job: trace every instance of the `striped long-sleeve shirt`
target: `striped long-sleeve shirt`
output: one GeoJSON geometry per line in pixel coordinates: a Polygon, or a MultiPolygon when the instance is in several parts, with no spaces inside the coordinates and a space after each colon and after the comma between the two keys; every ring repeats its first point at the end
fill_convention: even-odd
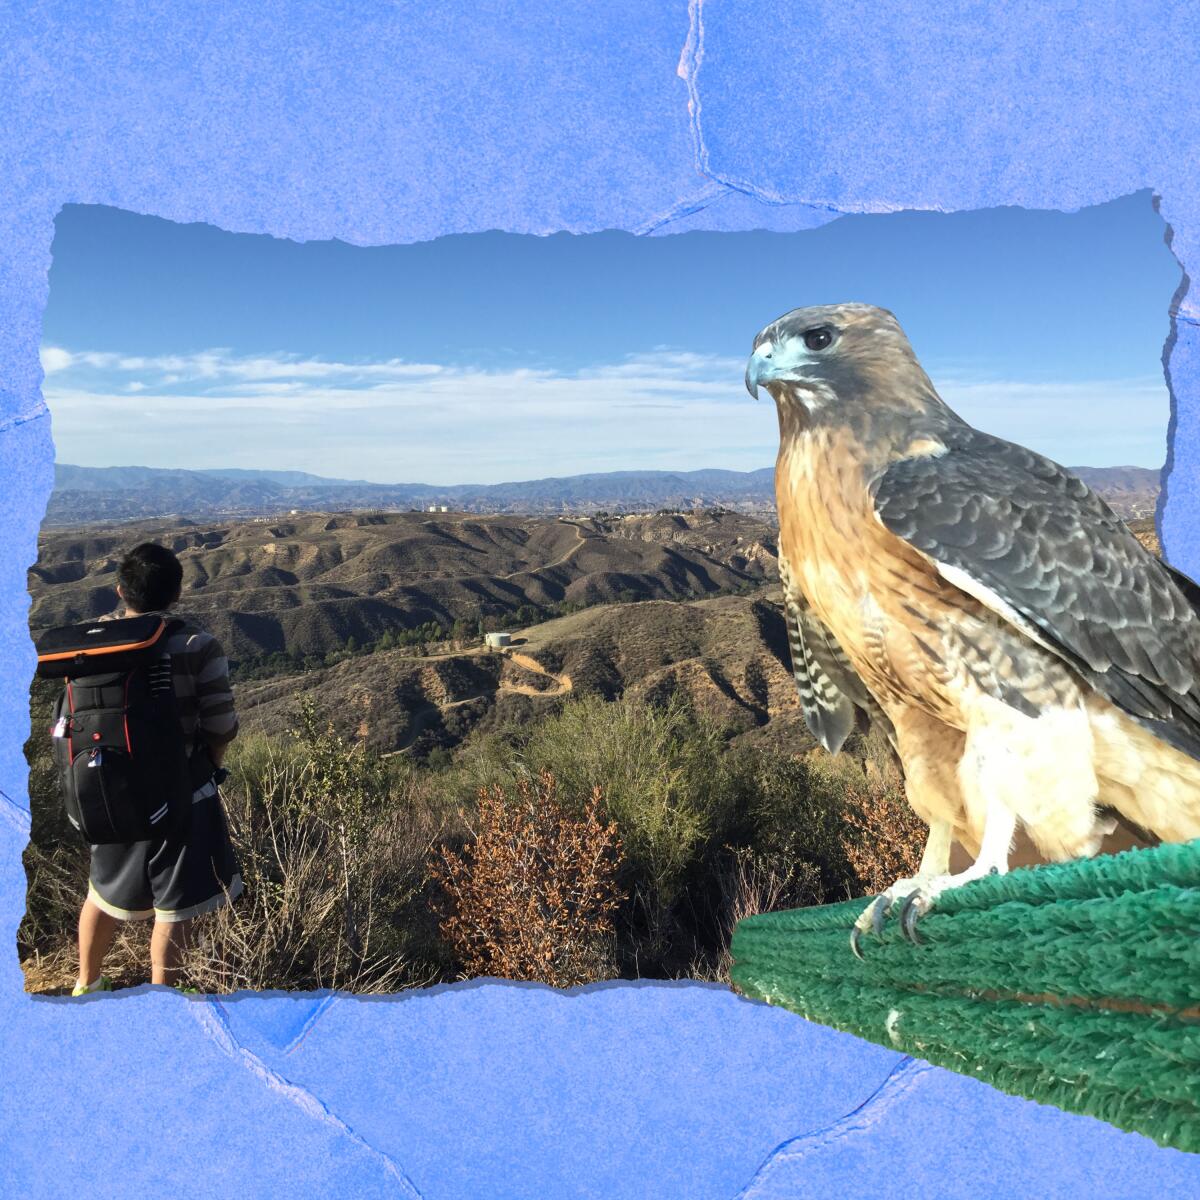
{"type": "MultiPolygon", "coordinates": [[[[185,624],[170,636],[166,648],[171,657],[173,682],[180,719],[189,745],[203,743],[216,747],[229,743],[236,736],[238,724],[226,655],[217,639],[184,615],[168,611],[145,615],[161,615],[166,621],[179,620],[185,624]]],[[[118,611],[101,620],[129,615],[118,611]]]]}

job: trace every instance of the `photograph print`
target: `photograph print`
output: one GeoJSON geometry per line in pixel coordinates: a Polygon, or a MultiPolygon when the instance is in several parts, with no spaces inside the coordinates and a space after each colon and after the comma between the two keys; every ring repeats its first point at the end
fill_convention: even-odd
{"type": "Polygon", "coordinates": [[[895,935],[919,943],[922,920],[961,885],[1018,867],[1200,837],[1200,591],[1163,560],[1155,529],[1170,407],[1162,354],[1180,271],[1148,191],[1069,215],[1016,209],[851,216],[807,233],[459,235],[398,247],[295,243],[74,204],[58,216],[41,354],[58,462],[29,585],[39,670],[31,689],[29,899],[17,946],[29,992],[79,996],[152,982],[199,993],[328,989],[381,993],[487,975],[573,987],[608,979],[732,980],[737,923],[760,914],[858,901],[861,913],[837,928],[839,961],[855,962],[895,935]]]}

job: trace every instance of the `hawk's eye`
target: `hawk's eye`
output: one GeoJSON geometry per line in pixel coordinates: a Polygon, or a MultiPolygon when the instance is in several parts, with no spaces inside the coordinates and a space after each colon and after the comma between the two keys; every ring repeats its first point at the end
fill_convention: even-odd
{"type": "Polygon", "coordinates": [[[819,351],[829,346],[832,340],[832,333],[827,328],[819,328],[806,331],[803,336],[806,347],[813,351],[819,351]]]}

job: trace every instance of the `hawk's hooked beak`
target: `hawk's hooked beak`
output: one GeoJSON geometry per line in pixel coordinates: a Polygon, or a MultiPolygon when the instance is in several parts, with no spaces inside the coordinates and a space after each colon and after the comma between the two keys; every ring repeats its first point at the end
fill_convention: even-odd
{"type": "Polygon", "coordinates": [[[768,342],[760,349],[756,349],[749,358],[745,374],[745,386],[753,398],[758,399],[758,389],[760,384],[771,377],[772,364],[771,357],[773,349],[768,342]]]}

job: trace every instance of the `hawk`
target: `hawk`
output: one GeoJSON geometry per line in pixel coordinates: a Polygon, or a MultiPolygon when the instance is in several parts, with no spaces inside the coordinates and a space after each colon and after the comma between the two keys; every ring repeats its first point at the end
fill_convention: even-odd
{"type": "Polygon", "coordinates": [[[900,928],[914,941],[917,918],[947,889],[996,871],[1004,874],[1019,826],[1049,861],[1094,855],[1113,826],[1112,812],[1166,842],[1200,838],[1200,587],[1146,550],[1110,508],[1077,477],[1041,455],[973,428],[943,403],[892,313],[874,306],[850,303],[792,310],[757,334],[744,381],[753,396],[763,385],[777,405],[780,440],[775,476],[781,573],[793,667],[807,724],[827,751],[838,752],[861,711],[881,721],[903,766],[907,801],[930,829],[916,877],[898,880],[864,911],[850,934],[853,952],[901,899],[900,928]],[[966,871],[949,873],[950,850],[956,840],[975,858],[966,871]]]}

